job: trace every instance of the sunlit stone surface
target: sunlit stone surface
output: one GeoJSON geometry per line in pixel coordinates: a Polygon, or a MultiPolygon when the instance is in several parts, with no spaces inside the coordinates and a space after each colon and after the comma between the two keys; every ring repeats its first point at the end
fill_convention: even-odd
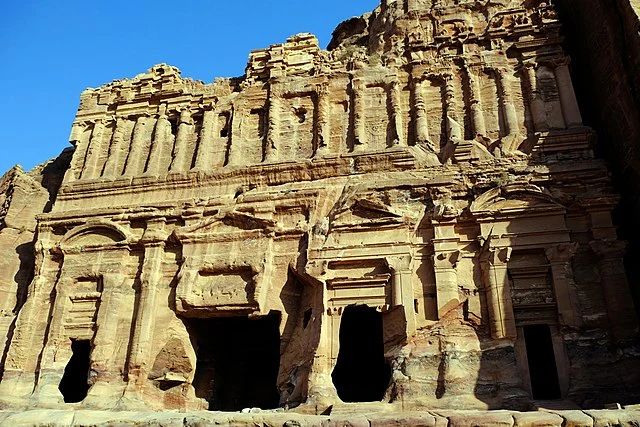
{"type": "MultiPolygon", "coordinates": [[[[640,403],[640,367],[636,316],[622,260],[626,243],[618,240],[610,212],[618,203],[605,162],[593,156],[595,132],[583,125],[555,8],[541,1],[386,1],[370,14],[339,24],[328,50],[321,50],[314,35],[298,34],[279,45],[251,52],[245,76],[206,83],[183,78],[177,68],[162,63],[135,77],[84,91],[70,138],[75,150],[32,172],[13,169],[0,180],[0,318],[1,365],[0,404],[4,409],[203,410],[284,409],[324,417],[300,419],[311,424],[360,417],[364,425],[439,425],[562,425],[575,419],[615,416],[578,411],[640,403]],[[551,408],[536,415],[508,412],[446,412],[451,410],[526,409],[551,408]],[[553,415],[557,408],[576,411],[553,415]]],[[[24,414],[0,413],[5,421],[49,422],[36,411],[24,414]]],[[[119,419],[93,413],[95,423],[119,419]]],[[[67,412],[51,412],[63,425],[67,412]]]]}

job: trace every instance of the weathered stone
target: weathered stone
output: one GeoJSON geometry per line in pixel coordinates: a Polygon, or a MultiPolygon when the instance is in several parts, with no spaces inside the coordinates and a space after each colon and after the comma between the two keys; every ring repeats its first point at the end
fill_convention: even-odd
{"type": "Polygon", "coordinates": [[[514,426],[514,418],[512,413],[504,411],[490,411],[486,412],[470,411],[457,411],[453,412],[439,411],[438,414],[445,417],[449,420],[449,427],[472,427],[480,425],[488,427],[510,427],[514,426]]]}
{"type": "Polygon", "coordinates": [[[415,413],[407,412],[405,413],[375,414],[366,416],[368,417],[371,427],[398,426],[432,427],[436,427],[436,416],[426,413],[415,413]]]}
{"type": "Polygon", "coordinates": [[[640,411],[620,410],[588,410],[584,412],[594,419],[594,427],[618,426],[629,427],[634,427],[638,425],[638,421],[640,418],[640,411]]]}
{"type": "Polygon", "coordinates": [[[563,427],[565,424],[563,418],[558,415],[542,411],[538,411],[536,412],[525,412],[521,413],[517,412],[514,413],[515,427],[563,427]]]}
{"type": "Polygon", "coordinates": [[[560,416],[564,419],[564,425],[568,427],[594,427],[594,419],[588,415],[584,412],[575,410],[571,410],[569,411],[555,411],[556,414],[560,416]]]}
{"type": "MultiPolygon", "coordinates": [[[[160,63],[141,75],[84,91],[71,133],[73,158],[25,173],[16,167],[0,180],[0,266],[0,336],[3,341],[0,407],[13,408],[129,410],[233,411],[227,414],[153,415],[132,413],[134,422],[199,425],[207,422],[332,425],[561,425],[560,417],[550,413],[464,412],[455,409],[535,409],[545,399],[567,402],[565,407],[596,408],[615,401],[625,406],[640,401],[640,354],[637,321],[622,260],[627,245],[618,239],[611,213],[617,202],[605,163],[593,155],[594,132],[583,123],[554,6],[541,1],[483,2],[402,0],[384,1],[374,12],[339,25],[328,50],[321,50],[313,34],[299,34],[278,45],[251,52],[245,76],[206,83],[183,78],[177,68],[160,63]],[[300,419],[284,409],[300,411],[300,419]],[[414,413],[427,408],[438,413],[414,413]]],[[[567,426],[636,415],[613,411],[590,417],[581,412],[563,414],[567,426]]],[[[40,423],[40,411],[24,414],[40,423]]],[[[94,417],[110,423],[103,412],[94,417]]],[[[55,412],[64,422],[69,413],[55,412]]]]}

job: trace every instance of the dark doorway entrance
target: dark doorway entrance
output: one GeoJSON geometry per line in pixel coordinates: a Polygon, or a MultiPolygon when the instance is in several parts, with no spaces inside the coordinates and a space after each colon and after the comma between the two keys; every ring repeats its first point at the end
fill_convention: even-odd
{"type": "Polygon", "coordinates": [[[374,309],[366,306],[349,306],[344,311],[342,315],[339,337],[340,347],[337,363],[332,374],[333,383],[341,400],[345,402],[356,402],[379,401],[383,398],[391,376],[391,369],[384,357],[384,348],[382,322],[382,315],[374,309]]]}
{"type": "Polygon", "coordinates": [[[246,317],[239,317],[185,320],[189,329],[192,341],[196,348],[197,362],[194,384],[196,395],[209,401],[209,410],[236,411],[246,408],[257,407],[264,409],[273,409],[279,406],[279,394],[277,390],[277,378],[280,360],[280,336],[279,332],[280,316],[279,312],[272,312],[268,316],[258,319],[250,319],[246,317]]]}
{"type": "Polygon", "coordinates": [[[531,384],[533,398],[539,400],[547,400],[560,399],[561,395],[550,329],[548,325],[530,325],[524,327],[524,333],[531,384]]]}
{"type": "Polygon", "coordinates": [[[88,378],[90,366],[90,360],[91,344],[89,340],[72,340],[71,345],[72,355],[68,363],[65,368],[63,377],[58,387],[63,396],[65,403],[76,403],[80,402],[86,398],[89,389],[88,378]]]}

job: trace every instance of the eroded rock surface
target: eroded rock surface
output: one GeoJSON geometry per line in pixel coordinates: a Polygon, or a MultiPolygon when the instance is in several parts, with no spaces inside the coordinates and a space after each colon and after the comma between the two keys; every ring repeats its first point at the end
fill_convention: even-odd
{"type": "MultiPolygon", "coordinates": [[[[583,124],[554,7],[542,1],[403,1],[385,1],[373,12],[339,25],[328,50],[320,49],[314,36],[300,33],[279,45],[251,52],[245,76],[206,83],[183,78],[177,68],[160,63],[143,74],[84,91],[70,138],[75,149],[60,189],[44,186],[32,175],[13,169],[0,184],[1,248],[14,256],[3,273],[22,270],[22,285],[2,279],[10,312],[0,385],[0,405],[9,409],[198,410],[288,409],[307,414],[331,414],[308,423],[364,425],[412,424],[443,425],[562,425],[562,415],[515,415],[511,412],[450,412],[459,409],[525,410],[551,406],[556,409],[598,409],[607,404],[631,404],[640,401],[638,325],[622,260],[626,244],[618,239],[611,214],[618,201],[605,163],[594,155],[594,131],[583,124]],[[32,264],[19,264],[13,254],[21,241],[29,245],[32,264]],[[383,413],[426,409],[436,412],[412,416],[383,413]]],[[[578,410],[577,418],[597,419],[578,410]]]]}

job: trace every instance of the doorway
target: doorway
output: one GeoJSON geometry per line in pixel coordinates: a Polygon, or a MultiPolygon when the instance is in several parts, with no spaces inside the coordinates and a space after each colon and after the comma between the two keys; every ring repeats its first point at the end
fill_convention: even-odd
{"type": "Polygon", "coordinates": [[[196,351],[197,362],[193,386],[197,397],[203,398],[209,402],[209,410],[228,411],[237,411],[247,408],[257,407],[264,409],[273,409],[279,407],[279,394],[277,388],[277,379],[280,361],[280,335],[279,331],[280,317],[279,312],[271,312],[268,316],[257,319],[250,319],[246,317],[234,317],[203,319],[185,319],[196,351]]]}
{"type": "Polygon", "coordinates": [[[358,402],[379,401],[383,399],[391,377],[391,369],[384,357],[383,329],[382,314],[373,308],[365,306],[350,306],[345,308],[341,319],[339,337],[340,348],[336,365],[332,374],[333,383],[341,400],[345,402],[358,402]]]}
{"type": "Polygon", "coordinates": [[[65,403],[77,403],[82,401],[86,398],[90,386],[88,383],[90,364],[90,360],[91,344],[89,340],[72,340],[71,345],[72,355],[68,363],[65,368],[63,376],[58,388],[62,394],[65,403]]]}
{"type": "Polygon", "coordinates": [[[537,400],[551,400],[560,399],[561,395],[552,338],[550,329],[548,325],[529,325],[523,327],[531,383],[532,397],[537,400]]]}

